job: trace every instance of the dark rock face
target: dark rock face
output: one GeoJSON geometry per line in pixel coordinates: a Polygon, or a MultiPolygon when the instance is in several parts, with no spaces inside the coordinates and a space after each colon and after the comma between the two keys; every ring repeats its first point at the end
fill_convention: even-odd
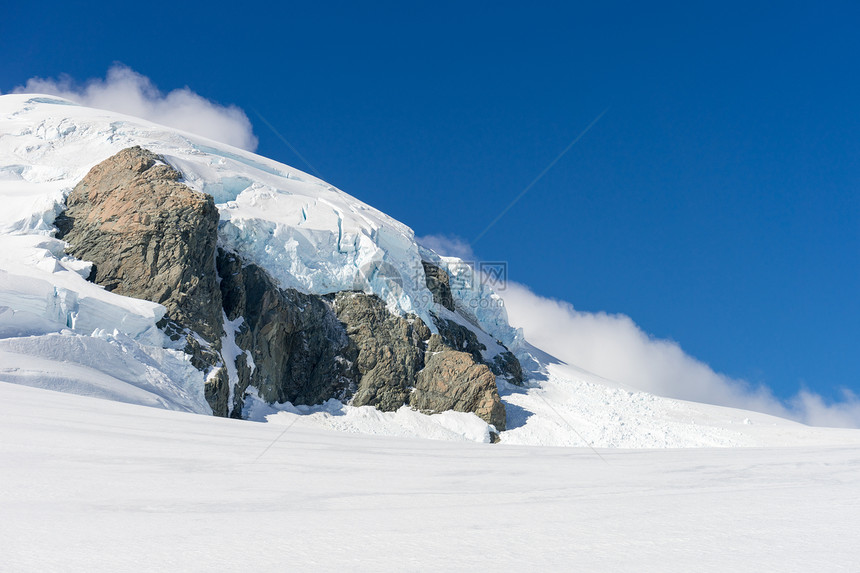
{"type": "Polygon", "coordinates": [[[67,197],[67,210],[56,220],[59,236],[70,244],[68,252],[75,257],[95,263],[92,280],[117,294],[153,301],[165,305],[169,319],[198,333],[208,342],[217,346],[221,333],[221,300],[213,270],[219,215],[211,197],[194,191],[179,182],[181,174],[171,167],[160,162],[158,156],[138,146],[122,151],[94,167],[67,197]]]}
{"type": "Polygon", "coordinates": [[[419,373],[415,388],[410,397],[410,406],[425,412],[436,412],[448,410],[474,413],[500,431],[505,429],[506,418],[504,405],[499,396],[494,375],[486,364],[476,363],[469,353],[449,350],[433,354],[429,359],[424,369],[419,373]]]}
{"type": "Polygon", "coordinates": [[[248,386],[256,386],[261,398],[270,403],[288,401],[298,404],[317,404],[333,397],[343,399],[354,391],[356,375],[349,356],[352,351],[346,331],[335,315],[328,301],[322,297],[304,294],[291,289],[281,290],[264,270],[253,264],[244,265],[239,257],[218,249],[217,266],[225,312],[229,321],[244,318],[235,337],[237,345],[251,354],[253,369],[245,354],[238,355],[236,363],[239,380],[235,392],[235,402],[229,407],[235,412],[241,412],[242,398],[248,386]]]}
{"type": "MultiPolygon", "coordinates": [[[[382,411],[395,411],[406,403],[428,413],[452,410],[474,413],[500,430],[504,428],[504,407],[496,390],[495,377],[486,366],[470,354],[451,350],[415,315],[403,317],[392,314],[379,297],[361,292],[341,292],[324,296],[308,295],[289,289],[281,290],[264,270],[252,264],[244,264],[238,256],[219,250],[217,262],[224,308],[229,321],[244,318],[235,337],[237,346],[251,353],[253,368],[244,354],[237,356],[236,367],[239,379],[229,409],[232,416],[240,416],[245,390],[253,385],[264,400],[271,403],[288,401],[298,404],[316,404],[333,397],[350,401],[355,406],[371,405],[382,411]],[[424,361],[430,355],[435,367],[428,370],[424,361]],[[433,349],[427,349],[432,339],[433,349]]],[[[228,402],[228,389],[225,385],[217,399],[219,404],[228,402]]]]}
{"type": "Polygon", "coordinates": [[[410,389],[415,383],[418,372],[423,368],[426,342],[430,337],[430,329],[416,316],[400,317],[389,312],[382,300],[375,296],[362,293],[340,292],[334,298],[334,310],[339,321],[344,323],[351,347],[349,354],[354,360],[360,381],[352,402],[355,406],[370,405],[384,411],[392,411],[409,402],[410,389]]]}
{"type": "Polygon", "coordinates": [[[426,286],[432,294],[435,302],[452,311],[455,310],[454,302],[450,286],[449,276],[446,271],[431,263],[426,261],[421,261],[424,269],[426,286]]]}
{"type": "MultiPolygon", "coordinates": [[[[207,381],[204,387],[204,395],[207,402],[212,409],[213,415],[221,417],[227,417],[230,415],[229,404],[229,380],[226,368],[219,368],[207,381]]],[[[202,370],[206,369],[197,367],[202,370]]]]}
{"type": "Polygon", "coordinates": [[[483,363],[482,351],[486,350],[486,346],[478,341],[477,335],[472,331],[454,321],[449,319],[445,319],[434,316],[433,318],[439,332],[438,340],[434,339],[431,350],[438,351],[440,346],[453,350],[465,352],[471,355],[476,363],[483,363]]]}
{"type": "Polygon", "coordinates": [[[489,365],[493,372],[499,376],[503,376],[510,382],[516,385],[523,385],[523,374],[522,367],[519,361],[513,353],[508,351],[497,354],[493,359],[493,363],[489,365]]]}
{"type": "MultiPolygon", "coordinates": [[[[243,262],[237,255],[216,249],[219,216],[212,198],[181,184],[181,174],[147,150],[133,146],[95,166],[67,197],[67,210],[56,219],[59,236],[69,243],[68,253],[95,264],[90,279],[119,294],[161,303],[168,311],[160,326],[174,340],[182,340],[194,366],[207,373],[205,396],[216,415],[241,417],[246,392],[252,385],[267,403],[315,404],[334,398],[393,412],[405,404],[429,413],[451,410],[474,413],[501,431],[505,426],[505,410],[497,391],[493,371],[510,372],[520,365],[512,355],[485,365],[481,352],[485,349],[473,331],[451,320],[435,320],[440,333],[435,335],[419,317],[393,315],[380,298],[360,292],[342,292],[321,296],[281,288],[261,267],[243,262]],[[236,377],[230,381],[221,339],[233,337],[241,352],[235,357],[236,377]],[[230,332],[224,333],[224,315],[233,325],[230,332]]],[[[429,263],[424,263],[427,285],[437,303],[451,310],[455,308],[446,272],[429,263]]]]}
{"type": "MultiPolygon", "coordinates": [[[[394,411],[405,403],[428,414],[450,410],[474,413],[500,431],[505,429],[505,409],[497,390],[495,376],[483,362],[478,349],[476,355],[451,349],[440,335],[433,334],[419,317],[412,315],[401,317],[391,314],[379,297],[362,293],[341,292],[334,297],[334,309],[339,320],[344,324],[352,346],[357,352],[355,362],[359,377],[358,389],[352,400],[353,406],[370,405],[384,411],[394,411]]],[[[450,320],[458,329],[456,342],[476,349],[477,339],[473,333],[450,320]]]]}

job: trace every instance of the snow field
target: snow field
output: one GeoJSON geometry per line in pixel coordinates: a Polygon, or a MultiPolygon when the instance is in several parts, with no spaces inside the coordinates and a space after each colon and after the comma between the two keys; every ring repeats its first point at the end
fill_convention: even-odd
{"type": "Polygon", "coordinates": [[[301,425],[260,424],[148,408],[0,383],[0,544],[4,569],[15,571],[170,571],[381,570],[556,570],[630,572],[705,571],[855,571],[860,555],[854,533],[860,525],[860,446],[775,448],[599,450],[600,458],[586,448],[553,448],[443,442],[331,432],[301,425]]]}

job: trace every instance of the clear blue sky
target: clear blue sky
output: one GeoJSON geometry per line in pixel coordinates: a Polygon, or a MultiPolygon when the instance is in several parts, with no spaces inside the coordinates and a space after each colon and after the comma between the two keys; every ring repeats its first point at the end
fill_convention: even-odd
{"type": "Polygon", "coordinates": [[[186,86],[206,97],[245,108],[261,141],[257,152],[303,168],[301,161],[250,111],[257,108],[332,183],[412,226],[418,234],[449,234],[472,240],[602,109],[611,108],[598,124],[474,248],[482,259],[509,261],[511,279],[530,285],[539,294],[565,299],[580,309],[627,313],[649,333],[678,340],[686,351],[728,375],[768,384],[781,396],[792,395],[803,384],[829,397],[839,385],[860,391],[860,10],[858,2],[790,2],[646,3],[634,2],[380,4],[317,2],[264,6],[251,2],[207,3],[191,8],[180,2],[110,3],[80,7],[67,2],[5,4],[0,23],[0,90],[7,91],[34,76],[102,77],[115,60],[151,78],[163,91],[186,86]]]}

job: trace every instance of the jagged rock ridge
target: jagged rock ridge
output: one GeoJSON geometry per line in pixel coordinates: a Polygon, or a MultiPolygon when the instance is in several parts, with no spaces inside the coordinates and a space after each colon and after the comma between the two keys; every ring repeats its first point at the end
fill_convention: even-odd
{"type": "MultiPolygon", "coordinates": [[[[394,315],[376,295],[345,291],[319,296],[280,287],[264,269],[242,261],[237,254],[217,249],[218,212],[211,197],[184,186],[181,174],[148,150],[134,147],[122,151],[93,168],[68,196],[67,209],[56,221],[59,232],[74,256],[95,263],[90,279],[117,293],[164,304],[168,320],[161,326],[175,339],[185,336],[185,348],[196,367],[209,372],[205,393],[215,415],[240,417],[246,391],[252,386],[266,402],[318,403],[333,398],[392,412],[405,404],[428,413],[450,410],[473,412],[501,431],[505,428],[505,411],[497,390],[493,371],[517,383],[522,380],[518,361],[506,352],[486,364],[481,352],[486,349],[468,328],[433,314],[437,335],[416,315],[394,315]],[[225,366],[224,340],[241,350],[235,357],[235,374],[231,376],[225,366]]],[[[452,312],[454,305],[445,271],[425,261],[426,283],[437,305],[452,312]]]]}

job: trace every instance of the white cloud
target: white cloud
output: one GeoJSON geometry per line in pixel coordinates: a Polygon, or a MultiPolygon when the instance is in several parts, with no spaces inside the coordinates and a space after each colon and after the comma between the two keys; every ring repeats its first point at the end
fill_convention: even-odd
{"type": "Polygon", "coordinates": [[[192,91],[187,87],[163,93],[146,77],[121,64],[116,64],[109,69],[106,79],[91,79],[81,86],[67,76],[54,79],[30,78],[24,86],[15,88],[14,93],[36,93],[59,96],[87,106],[123,113],[210,138],[214,140],[252,151],[257,147],[257,139],[253,133],[251,122],[243,111],[235,106],[223,106],[206,99],[192,91]]]}
{"type": "Polygon", "coordinates": [[[475,261],[475,255],[470,244],[457,236],[439,235],[428,235],[421,237],[416,237],[417,242],[423,246],[430,249],[443,256],[450,256],[457,257],[466,261],[475,261]]]}
{"type": "Polygon", "coordinates": [[[803,413],[803,421],[812,425],[843,427],[860,427],[860,398],[848,389],[842,391],[843,401],[828,404],[817,394],[804,390],[798,393],[790,402],[791,410],[803,413]]]}
{"type": "Polygon", "coordinates": [[[668,397],[748,409],[791,418],[812,425],[843,427],[860,427],[860,398],[845,390],[842,402],[828,404],[819,395],[803,390],[785,404],[776,399],[767,387],[756,387],[716,372],[706,364],[686,354],[677,342],[654,338],[642,330],[627,316],[619,314],[579,312],[569,303],[536,295],[526,287],[515,283],[509,283],[502,293],[511,325],[523,328],[526,339],[534,345],[564,361],[604,377],[650,393],[668,397]]]}

